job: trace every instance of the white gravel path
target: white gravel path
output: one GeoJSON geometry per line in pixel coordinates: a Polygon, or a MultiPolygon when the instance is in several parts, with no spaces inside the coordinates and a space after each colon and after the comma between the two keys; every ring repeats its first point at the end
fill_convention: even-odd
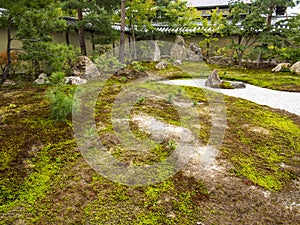
{"type": "Polygon", "coordinates": [[[263,88],[248,84],[246,84],[246,88],[242,89],[221,89],[209,88],[205,86],[206,79],[194,79],[192,80],[176,80],[164,81],[160,83],[175,85],[191,86],[196,87],[205,88],[217,92],[222,93],[225,95],[231,96],[248,100],[256,103],[261,105],[265,105],[274,108],[278,109],[282,109],[295,114],[300,115],[300,92],[293,92],[279,91],[263,88]]]}

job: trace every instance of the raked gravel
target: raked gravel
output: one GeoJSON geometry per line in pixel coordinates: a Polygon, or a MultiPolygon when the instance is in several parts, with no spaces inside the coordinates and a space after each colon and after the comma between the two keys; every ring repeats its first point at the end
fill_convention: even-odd
{"type": "Polygon", "coordinates": [[[225,95],[231,96],[248,100],[256,103],[261,105],[265,105],[277,109],[281,109],[295,114],[300,115],[300,92],[295,92],[279,91],[263,88],[248,84],[246,84],[246,88],[242,89],[219,89],[206,87],[205,84],[206,79],[192,79],[190,80],[176,80],[162,81],[161,83],[173,85],[177,85],[188,86],[203,88],[207,89],[224,94],[225,95]]]}

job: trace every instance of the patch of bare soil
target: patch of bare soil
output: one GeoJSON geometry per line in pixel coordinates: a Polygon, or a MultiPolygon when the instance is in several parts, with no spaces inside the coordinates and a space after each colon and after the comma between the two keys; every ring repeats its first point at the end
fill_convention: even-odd
{"type": "MultiPolygon", "coordinates": [[[[255,185],[250,181],[244,178],[240,178],[235,176],[229,172],[233,167],[229,162],[222,158],[222,154],[218,150],[211,146],[201,146],[199,145],[188,163],[182,170],[183,174],[188,177],[192,177],[205,183],[210,195],[209,200],[199,206],[204,216],[205,220],[202,224],[296,224],[300,224],[300,180],[295,180],[290,183],[288,187],[279,192],[272,192],[255,185]]],[[[150,116],[141,114],[133,117],[134,122],[138,125],[139,129],[146,131],[153,138],[159,140],[159,137],[168,137],[179,138],[178,131],[185,128],[168,125],[150,116]]],[[[260,132],[267,133],[267,131],[254,127],[252,132],[260,132]]],[[[185,133],[189,133],[187,130],[185,133]]]]}

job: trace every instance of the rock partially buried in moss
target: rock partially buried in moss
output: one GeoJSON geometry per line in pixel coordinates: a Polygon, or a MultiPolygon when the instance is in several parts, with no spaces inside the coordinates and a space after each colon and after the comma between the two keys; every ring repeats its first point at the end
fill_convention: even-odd
{"type": "Polygon", "coordinates": [[[294,63],[290,69],[290,71],[296,73],[296,74],[300,74],[300,61],[296,62],[295,65],[294,63]]]}
{"type": "Polygon", "coordinates": [[[149,75],[147,72],[139,71],[132,68],[121,68],[121,69],[115,72],[114,75],[120,77],[126,77],[128,79],[136,79],[146,77],[150,76],[149,75]]]}
{"type": "Polygon", "coordinates": [[[50,82],[46,74],[44,73],[40,74],[40,76],[39,74],[38,79],[36,79],[33,83],[41,85],[44,84],[50,83],[50,82]]]}
{"type": "Polygon", "coordinates": [[[162,61],[163,62],[158,62],[160,63],[156,64],[155,68],[159,70],[166,69],[168,64],[166,62],[162,61]]]}
{"type": "Polygon", "coordinates": [[[16,85],[16,82],[12,81],[14,80],[6,79],[2,85],[5,86],[12,86],[16,85]]]}
{"type": "Polygon", "coordinates": [[[289,68],[291,65],[290,63],[278,63],[276,67],[272,69],[272,72],[279,72],[284,70],[285,69],[289,68]]]}
{"type": "Polygon", "coordinates": [[[65,80],[65,84],[78,85],[86,84],[87,82],[87,80],[85,79],[83,79],[77,76],[69,76],[71,77],[66,77],[65,80]]]}
{"type": "Polygon", "coordinates": [[[245,83],[241,82],[235,82],[223,81],[219,78],[218,73],[218,72],[215,68],[210,75],[205,83],[205,86],[213,88],[231,89],[244,88],[246,87],[245,83]]]}

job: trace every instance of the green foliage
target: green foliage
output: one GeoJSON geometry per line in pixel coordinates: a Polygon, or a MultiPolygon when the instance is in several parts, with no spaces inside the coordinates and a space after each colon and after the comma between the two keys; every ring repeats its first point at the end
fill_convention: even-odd
{"type": "Polygon", "coordinates": [[[64,72],[54,72],[54,74],[53,72],[49,78],[51,84],[54,85],[58,85],[62,84],[65,77],[65,76],[64,72]]]}
{"type": "MultiPolygon", "coordinates": [[[[187,6],[187,1],[185,0],[175,0],[173,1],[169,1],[169,4],[163,9],[165,18],[164,18],[167,22],[170,27],[177,28],[190,29],[194,28],[198,26],[195,22],[197,22],[200,18],[200,14],[197,10],[196,8],[190,7],[187,6]]],[[[177,33],[182,33],[179,31],[177,31],[177,33]]]]}
{"type": "Polygon", "coordinates": [[[97,66],[97,67],[101,73],[114,73],[125,65],[121,64],[123,63],[120,63],[118,58],[117,57],[109,56],[111,55],[107,56],[106,54],[103,54],[99,56],[94,58],[94,61],[97,66]]]}
{"type": "Polygon", "coordinates": [[[53,119],[59,121],[66,121],[72,112],[73,103],[73,99],[75,88],[71,86],[67,85],[63,85],[61,86],[54,87],[48,90],[47,94],[47,98],[49,101],[51,114],[53,119]]]}
{"type": "Polygon", "coordinates": [[[175,150],[177,145],[176,146],[176,142],[173,140],[169,140],[167,144],[170,149],[171,150],[175,150]]]}
{"type": "MultiPolygon", "coordinates": [[[[154,28],[151,22],[156,16],[156,10],[157,10],[155,1],[153,0],[129,0],[131,1],[126,1],[126,3],[125,22],[129,29],[132,36],[133,42],[136,40],[136,36],[142,37],[150,33],[154,30],[154,28]]],[[[118,14],[114,15],[114,22],[120,22],[120,11],[118,14]]]]}
{"type": "Polygon", "coordinates": [[[212,45],[213,43],[219,41],[218,36],[223,36],[223,31],[225,24],[225,20],[227,20],[223,17],[222,13],[218,13],[219,9],[217,8],[212,10],[210,19],[209,20],[206,18],[202,18],[200,19],[202,24],[200,32],[204,37],[204,39],[199,43],[202,48],[207,48],[208,45],[207,54],[209,56],[213,55],[212,54],[212,45]]]}
{"type": "Polygon", "coordinates": [[[77,58],[79,54],[78,50],[71,46],[49,42],[35,42],[33,43],[29,43],[23,46],[25,51],[21,56],[23,60],[27,61],[31,60],[33,65],[29,69],[39,72],[43,72],[47,74],[51,74],[55,72],[64,72],[67,76],[71,74],[71,70],[74,65],[77,58]]]}
{"type": "Polygon", "coordinates": [[[238,62],[239,66],[242,66],[242,60],[246,50],[258,43],[263,33],[266,28],[265,17],[261,14],[263,13],[263,9],[253,4],[248,4],[238,1],[230,4],[230,13],[228,18],[232,21],[226,23],[222,31],[226,35],[230,37],[231,43],[231,48],[236,54],[236,58],[238,62]],[[245,18],[241,19],[241,15],[245,15],[245,18]]]}
{"type": "Polygon", "coordinates": [[[267,34],[263,37],[263,41],[268,45],[268,49],[271,54],[275,58],[279,61],[288,61],[293,63],[300,60],[300,36],[299,32],[300,22],[300,14],[295,17],[290,18],[277,22],[274,26],[274,30],[267,34]]]}
{"type": "Polygon", "coordinates": [[[135,70],[140,71],[138,72],[143,72],[149,69],[148,68],[148,67],[143,65],[143,63],[139,61],[135,61],[131,63],[130,66],[131,67],[135,70]]]}

